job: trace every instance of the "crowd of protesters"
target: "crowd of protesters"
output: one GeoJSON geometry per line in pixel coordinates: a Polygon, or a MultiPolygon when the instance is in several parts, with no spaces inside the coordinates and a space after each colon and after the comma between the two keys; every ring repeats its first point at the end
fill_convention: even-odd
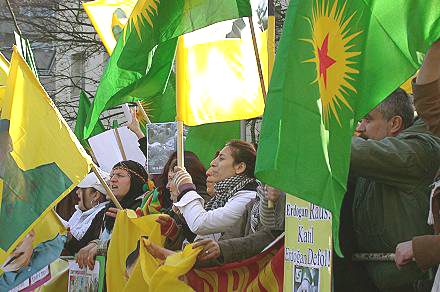
{"type": "MultiPolygon", "coordinates": [[[[352,139],[349,181],[341,212],[340,240],[344,258],[340,258],[334,253],[333,291],[432,291],[440,291],[440,274],[436,271],[440,260],[440,184],[439,180],[440,150],[440,40],[430,48],[425,57],[424,63],[413,82],[413,96],[400,89],[395,90],[359,122],[352,139]],[[356,262],[351,260],[354,253],[395,253],[395,261],[376,261],[356,262]]],[[[130,160],[118,162],[106,177],[109,186],[122,208],[136,210],[139,217],[146,215],[139,210],[150,181],[154,181],[158,196],[154,203],[158,205],[150,209],[162,214],[157,220],[166,239],[164,247],[150,244],[148,251],[157,258],[163,259],[181,249],[188,243],[195,243],[194,248],[202,246],[195,267],[205,267],[240,261],[258,254],[285,230],[284,221],[286,194],[255,179],[256,147],[248,142],[232,140],[214,155],[207,171],[195,153],[184,151],[184,167],[178,167],[176,152],[170,156],[160,176],[152,179],[141,164],[130,160]]],[[[90,173],[78,186],[76,193],[79,200],[72,215],[67,218],[68,236],[63,254],[74,256],[79,266],[93,268],[97,255],[106,255],[112,235],[118,210],[95,175],[90,173]]],[[[129,127],[139,138],[140,149],[146,155],[146,140],[134,115],[129,127]]]]}
{"type": "MultiPolygon", "coordinates": [[[[334,291],[432,291],[440,286],[440,275],[436,272],[440,257],[440,211],[438,172],[440,161],[440,42],[436,42],[427,53],[422,67],[413,81],[413,96],[398,88],[359,122],[352,140],[349,181],[341,212],[341,244],[344,259],[334,254],[334,291]],[[350,259],[356,253],[395,253],[395,261],[375,261],[355,262],[350,259]],[[354,277],[345,277],[348,271],[354,277]]],[[[159,177],[155,179],[161,215],[157,220],[166,239],[164,247],[151,244],[147,250],[157,258],[163,259],[184,247],[186,243],[195,243],[194,247],[203,246],[196,263],[196,267],[206,267],[239,261],[256,255],[284,231],[285,194],[257,180],[254,175],[256,152],[254,145],[233,139],[215,155],[207,171],[195,154],[186,150],[184,154],[185,167],[178,167],[176,152],[170,157],[159,177]]],[[[113,203],[104,203],[104,192],[96,177],[89,175],[79,186],[78,195],[80,199],[75,213],[69,221],[70,235],[64,252],[75,255],[79,265],[93,267],[95,256],[106,253],[117,211],[113,203]]],[[[122,161],[114,166],[109,178],[110,187],[123,208],[137,209],[145,192],[142,186],[148,182],[148,176],[143,167],[134,161],[122,161]]],[[[146,140],[134,115],[129,127],[138,137],[141,150],[146,154],[146,140]]]]}

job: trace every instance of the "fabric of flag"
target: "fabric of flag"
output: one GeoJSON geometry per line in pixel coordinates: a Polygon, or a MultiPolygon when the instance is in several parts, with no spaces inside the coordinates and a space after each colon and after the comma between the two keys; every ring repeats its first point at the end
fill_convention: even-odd
{"type": "MultiPolygon", "coordinates": [[[[5,92],[6,87],[5,87],[8,74],[9,74],[9,67],[10,65],[8,61],[4,56],[4,55],[0,53],[0,105],[1,107],[2,99],[2,98],[5,92]]],[[[0,200],[1,202],[1,197],[0,200]]]]}
{"type": "Polygon", "coordinates": [[[0,291],[10,291],[24,282],[30,282],[30,288],[36,283],[31,279],[43,269],[59,258],[67,238],[64,234],[68,231],[61,222],[54,210],[50,210],[47,214],[43,216],[39,221],[26,236],[25,238],[9,256],[5,254],[4,250],[0,250],[0,291]],[[27,256],[28,261],[24,267],[23,264],[26,260],[27,256]]]}
{"type": "MultiPolygon", "coordinates": [[[[82,90],[80,96],[79,105],[75,127],[74,132],[76,136],[85,149],[89,148],[89,146],[86,139],[84,139],[84,128],[86,121],[89,110],[90,112],[91,104],[90,100],[87,96],[82,90]]],[[[96,125],[94,130],[92,131],[91,136],[92,137],[101,133],[105,131],[105,128],[101,121],[98,121],[96,125]]]]}
{"type": "Polygon", "coordinates": [[[190,127],[185,142],[185,150],[191,151],[195,153],[206,168],[209,168],[211,162],[215,157],[216,152],[221,150],[228,141],[235,139],[240,139],[240,121],[232,121],[230,122],[216,123],[190,127]]]}
{"type": "Polygon", "coordinates": [[[83,2],[84,8],[95,29],[100,37],[109,54],[111,55],[114,48],[116,46],[117,40],[120,35],[130,16],[133,9],[137,2],[137,0],[95,0],[97,1],[83,2]]]}
{"type": "MultiPolygon", "coordinates": [[[[182,121],[187,125],[191,126],[209,123],[248,119],[262,115],[264,111],[264,102],[254,53],[252,37],[237,39],[233,38],[201,43],[199,35],[204,31],[200,30],[180,37],[177,53],[177,119],[182,121]],[[188,38],[197,38],[198,42],[194,45],[188,38]]],[[[267,31],[257,34],[257,41],[265,84],[268,84],[268,66],[267,31]]]]}
{"type": "Polygon", "coordinates": [[[340,208],[346,188],[350,156],[351,138],[358,121],[413,74],[420,65],[417,56],[420,52],[424,53],[431,44],[440,37],[440,2],[412,1],[401,0],[393,1],[377,0],[361,1],[320,0],[316,1],[291,1],[288,10],[277,54],[267,100],[267,106],[263,120],[256,166],[256,176],[265,183],[325,208],[332,212],[335,249],[339,252],[338,236],[340,208]]]}
{"type": "Polygon", "coordinates": [[[10,65],[8,61],[4,56],[4,55],[0,53],[0,86],[2,86],[6,85],[7,75],[8,77],[9,71],[9,67],[10,65]]]}
{"type": "Polygon", "coordinates": [[[144,108],[151,122],[155,123],[166,122],[170,122],[175,121],[176,113],[176,74],[173,72],[170,73],[169,79],[164,92],[156,95],[141,97],[140,101],[144,108]]]}
{"type": "Polygon", "coordinates": [[[191,287],[187,285],[186,281],[183,281],[184,275],[188,273],[194,265],[196,258],[202,247],[195,249],[192,248],[192,244],[186,245],[183,251],[179,251],[172,255],[167,257],[165,261],[162,261],[155,258],[148,252],[147,247],[150,243],[150,240],[143,238],[140,242],[139,259],[136,264],[124,290],[122,291],[132,291],[139,289],[146,291],[194,291],[191,287]]]}
{"type": "MultiPolygon", "coordinates": [[[[127,284],[126,271],[127,273],[127,257],[136,250],[137,245],[142,236],[146,236],[150,241],[163,246],[165,239],[160,232],[160,225],[155,221],[159,215],[151,215],[140,217],[138,218],[133,210],[124,210],[118,212],[109,247],[108,252],[106,268],[106,277],[107,289],[109,292],[116,291],[124,291],[124,288],[127,284]]],[[[134,290],[126,290],[130,292],[134,290]]]]}
{"type": "Polygon", "coordinates": [[[283,291],[284,267],[284,247],[279,248],[279,244],[262,253],[251,258],[239,262],[231,263],[216,267],[191,270],[186,276],[189,285],[196,291],[212,292],[217,291],[279,291],[283,291]]]}
{"type": "Polygon", "coordinates": [[[178,0],[163,1],[155,0],[144,0],[138,2],[133,10],[113,52],[100,83],[93,104],[93,108],[85,133],[85,137],[89,137],[94,126],[103,111],[119,104],[137,100],[142,97],[154,96],[163,92],[169,76],[175,53],[178,36],[223,20],[237,18],[251,15],[251,8],[248,0],[230,0],[200,1],[178,0]]]}
{"type": "MultiPolygon", "coordinates": [[[[60,234],[64,234],[68,231],[60,221],[57,215],[54,210],[50,210],[46,215],[42,216],[40,221],[33,227],[35,233],[35,237],[33,241],[33,247],[35,247],[42,242],[50,240],[54,238],[60,234]]],[[[4,249],[0,249],[0,275],[2,271],[1,267],[5,261],[7,259],[8,255],[4,249]]],[[[58,254],[56,257],[60,256],[58,254]]]]}
{"type": "Polygon", "coordinates": [[[41,217],[50,212],[53,207],[80,182],[89,171],[92,162],[33,73],[14,46],[11,64],[6,86],[6,91],[2,99],[0,119],[0,190],[1,197],[0,224],[2,230],[0,237],[0,248],[8,254],[12,251],[17,244],[38,222],[41,217]]]}

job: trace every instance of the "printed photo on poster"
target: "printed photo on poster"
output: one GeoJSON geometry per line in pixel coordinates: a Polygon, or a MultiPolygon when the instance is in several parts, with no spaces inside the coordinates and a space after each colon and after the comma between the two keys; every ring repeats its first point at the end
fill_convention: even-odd
{"type": "Polygon", "coordinates": [[[320,275],[319,270],[320,269],[316,268],[297,265],[296,264],[294,272],[294,292],[320,292],[320,275]]]}
{"type": "MultiPolygon", "coordinates": [[[[162,173],[163,168],[168,160],[171,154],[177,150],[177,122],[171,122],[169,123],[155,123],[147,125],[147,150],[148,154],[147,163],[147,172],[151,174],[158,174],[162,173]]],[[[186,137],[187,129],[186,127],[184,130],[184,137],[186,137]]]]}
{"type": "Polygon", "coordinates": [[[68,288],[68,292],[80,292],[84,291],[89,292],[98,292],[99,286],[99,280],[100,262],[96,260],[93,271],[88,268],[81,269],[76,262],[72,260],[73,261],[69,261],[69,267],[68,288]]]}
{"type": "Polygon", "coordinates": [[[36,244],[37,232],[33,229],[26,234],[23,239],[1,265],[0,283],[0,291],[32,291],[46,282],[50,279],[50,273],[48,265],[58,258],[64,246],[66,236],[58,235],[53,239],[36,244]]]}

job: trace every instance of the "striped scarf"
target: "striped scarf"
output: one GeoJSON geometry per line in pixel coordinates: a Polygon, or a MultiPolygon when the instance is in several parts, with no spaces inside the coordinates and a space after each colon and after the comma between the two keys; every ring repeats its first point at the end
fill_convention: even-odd
{"type": "Polygon", "coordinates": [[[236,193],[244,188],[248,184],[255,181],[255,179],[245,176],[235,175],[237,176],[230,177],[222,181],[216,183],[214,187],[215,195],[205,206],[205,210],[212,210],[223,207],[229,199],[233,197],[236,193]]]}

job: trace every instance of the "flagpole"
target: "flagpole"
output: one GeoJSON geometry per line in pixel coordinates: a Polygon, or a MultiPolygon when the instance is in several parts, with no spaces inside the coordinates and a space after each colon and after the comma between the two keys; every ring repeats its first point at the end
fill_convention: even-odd
{"type": "Polygon", "coordinates": [[[88,149],[87,147],[87,151],[89,151],[90,157],[91,155],[93,161],[96,163],[98,162],[98,161],[91,146],[90,145],[88,149]]]}
{"type": "Polygon", "coordinates": [[[183,65],[186,61],[184,57],[184,35],[179,36],[177,48],[176,59],[176,108],[177,118],[176,116],[177,124],[177,166],[184,168],[184,151],[183,128],[184,128],[183,117],[181,117],[180,109],[182,108],[182,95],[184,91],[184,71],[181,69],[185,67],[183,65]]]}
{"type": "Polygon", "coordinates": [[[183,132],[184,126],[183,121],[177,121],[177,165],[180,167],[184,168],[184,145],[183,132]]]}
{"type": "Polygon", "coordinates": [[[110,198],[116,206],[117,208],[122,210],[123,209],[119,202],[109,187],[106,181],[105,181],[96,167],[96,166],[93,162],[92,165],[92,170],[98,178],[101,184],[105,189],[110,198]]]}
{"type": "Polygon", "coordinates": [[[137,101],[136,103],[141,112],[141,113],[143,117],[146,121],[147,124],[151,124],[151,122],[142,105],[140,101],[137,101]]]}
{"type": "Polygon", "coordinates": [[[267,32],[268,30],[267,39],[268,61],[268,81],[270,85],[270,83],[271,77],[274,63],[275,55],[275,7],[274,0],[268,0],[268,27],[267,32]]]}
{"type": "Polygon", "coordinates": [[[252,37],[254,50],[256,60],[259,76],[262,93],[264,101],[266,101],[266,92],[263,74],[260,60],[256,38],[255,31],[253,23],[252,16],[249,16],[248,18],[249,20],[252,37]]]}
{"type": "Polygon", "coordinates": [[[117,142],[121,155],[123,159],[123,160],[127,160],[126,154],[123,147],[121,138],[120,137],[119,132],[117,128],[113,128],[114,132],[117,142]]]}

